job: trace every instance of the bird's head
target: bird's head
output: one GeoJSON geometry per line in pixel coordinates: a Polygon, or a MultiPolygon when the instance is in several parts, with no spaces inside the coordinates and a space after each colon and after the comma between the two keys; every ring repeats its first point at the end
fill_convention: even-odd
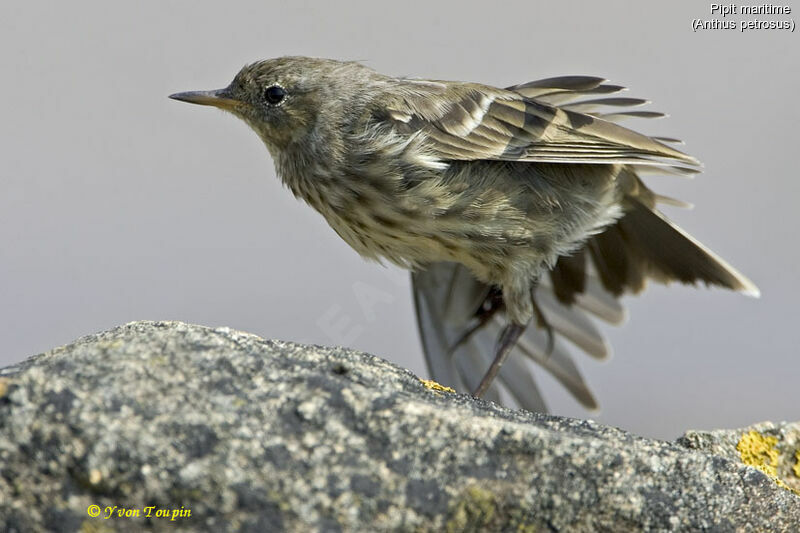
{"type": "Polygon", "coordinates": [[[196,104],[214,106],[232,113],[245,121],[262,139],[273,154],[284,149],[293,142],[304,139],[314,127],[321,113],[335,113],[337,105],[340,109],[344,102],[350,101],[348,93],[356,91],[357,81],[365,79],[374,72],[357,63],[302,57],[282,57],[252,63],[241,69],[228,86],[222,89],[207,91],[195,91],[172,94],[170,98],[196,104]]]}

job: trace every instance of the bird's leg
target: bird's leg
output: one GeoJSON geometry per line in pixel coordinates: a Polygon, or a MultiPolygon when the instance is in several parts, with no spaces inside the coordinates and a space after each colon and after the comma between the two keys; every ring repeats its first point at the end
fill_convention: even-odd
{"type": "Polygon", "coordinates": [[[487,391],[508,355],[527,326],[517,324],[511,321],[504,329],[499,338],[495,352],[495,356],[489,368],[476,389],[473,393],[473,396],[480,397],[487,391]]]}
{"type": "Polygon", "coordinates": [[[473,334],[483,327],[496,313],[499,309],[494,308],[482,313],[478,317],[478,322],[465,331],[450,347],[448,351],[448,355],[452,355],[457,349],[471,338],[473,334]]]}
{"type": "MultiPolygon", "coordinates": [[[[480,383],[474,392],[473,396],[482,396],[488,389],[508,356],[527,326],[517,324],[512,321],[503,331],[498,339],[494,359],[480,383]]],[[[552,355],[555,339],[554,330],[535,299],[535,292],[539,281],[535,281],[530,292],[533,311],[537,326],[545,329],[548,337],[546,356],[552,355]]],[[[490,307],[486,308],[484,303],[478,314],[479,323],[462,335],[452,349],[453,350],[468,338],[491,318],[501,306],[492,304],[496,301],[491,294],[487,298],[487,302],[491,302],[490,307]]]]}
{"type": "Polygon", "coordinates": [[[451,346],[448,351],[448,355],[452,355],[457,349],[471,338],[473,334],[483,327],[487,323],[491,320],[502,307],[502,297],[499,290],[493,289],[489,293],[484,301],[476,312],[477,323],[466,330],[451,346]]]}

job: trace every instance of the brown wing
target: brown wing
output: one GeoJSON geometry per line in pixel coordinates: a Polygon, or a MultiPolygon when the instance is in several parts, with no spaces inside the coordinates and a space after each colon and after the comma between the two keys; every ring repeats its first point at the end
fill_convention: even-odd
{"type": "Polygon", "coordinates": [[[384,116],[401,132],[418,132],[423,135],[432,153],[444,160],[504,160],[571,163],[618,163],[688,167],[700,166],[698,161],[658,140],[618,125],[608,119],[664,116],[660,113],[618,110],[606,114],[596,110],[609,107],[625,109],[644,104],[644,100],[625,98],[598,98],[577,102],[570,101],[587,94],[601,94],[622,89],[618,86],[603,85],[598,78],[571,77],[551,79],[550,87],[528,84],[502,89],[476,84],[444,82],[412,83],[407,90],[398,92],[388,105],[384,116]]]}

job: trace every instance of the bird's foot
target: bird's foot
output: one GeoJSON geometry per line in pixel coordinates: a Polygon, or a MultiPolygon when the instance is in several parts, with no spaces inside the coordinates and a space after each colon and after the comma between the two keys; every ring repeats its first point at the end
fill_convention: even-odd
{"type": "Polygon", "coordinates": [[[456,350],[470,339],[475,333],[486,325],[497,313],[503,307],[502,298],[497,291],[492,291],[487,296],[485,300],[475,314],[476,323],[463,332],[458,338],[450,347],[448,351],[448,356],[452,355],[456,350]]]}

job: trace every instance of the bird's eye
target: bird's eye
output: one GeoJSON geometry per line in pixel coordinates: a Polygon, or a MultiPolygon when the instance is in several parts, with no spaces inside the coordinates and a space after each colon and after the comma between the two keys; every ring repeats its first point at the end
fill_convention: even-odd
{"type": "Polygon", "coordinates": [[[265,89],[264,95],[264,99],[268,104],[273,105],[278,105],[283,101],[287,94],[286,90],[276,84],[265,89]]]}

